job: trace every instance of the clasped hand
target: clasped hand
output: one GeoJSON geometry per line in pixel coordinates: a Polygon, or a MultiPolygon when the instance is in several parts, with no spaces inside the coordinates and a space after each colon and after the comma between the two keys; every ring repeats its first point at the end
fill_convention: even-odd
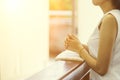
{"type": "Polygon", "coordinates": [[[79,40],[76,36],[72,34],[68,34],[68,35],[65,40],[65,48],[69,50],[74,51],[78,53],[79,53],[79,51],[82,47],[83,49],[83,47],[79,40]]]}

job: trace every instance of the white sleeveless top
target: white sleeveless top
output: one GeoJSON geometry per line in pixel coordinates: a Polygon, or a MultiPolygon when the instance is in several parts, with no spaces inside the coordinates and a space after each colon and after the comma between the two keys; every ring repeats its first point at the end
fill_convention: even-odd
{"type": "MultiPolygon", "coordinates": [[[[106,13],[105,15],[109,14],[109,13],[113,15],[116,19],[118,24],[118,31],[115,43],[113,49],[112,56],[110,64],[108,71],[104,76],[100,76],[99,74],[92,70],[90,72],[90,80],[120,80],[120,10],[114,9],[116,10],[112,10],[106,13]]],[[[93,56],[97,58],[98,52],[99,37],[99,31],[98,26],[97,26],[90,38],[88,42],[88,47],[91,54],[93,56]]]]}

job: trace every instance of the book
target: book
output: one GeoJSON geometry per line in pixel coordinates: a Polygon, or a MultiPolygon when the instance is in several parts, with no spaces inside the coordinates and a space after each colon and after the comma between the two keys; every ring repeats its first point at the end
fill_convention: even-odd
{"type": "Polygon", "coordinates": [[[79,55],[79,54],[73,51],[69,50],[66,50],[62,52],[55,57],[55,60],[59,60],[68,61],[84,61],[79,55]]]}

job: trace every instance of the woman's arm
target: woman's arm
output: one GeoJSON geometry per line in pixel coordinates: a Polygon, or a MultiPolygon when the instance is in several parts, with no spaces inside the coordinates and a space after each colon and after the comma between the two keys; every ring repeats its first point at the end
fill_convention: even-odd
{"type": "Polygon", "coordinates": [[[117,32],[117,23],[115,18],[110,14],[106,16],[102,21],[102,23],[100,27],[100,34],[99,32],[100,36],[98,53],[98,57],[96,59],[91,56],[89,52],[85,49],[84,48],[80,43],[76,37],[72,35],[73,36],[69,36],[71,37],[67,39],[66,44],[68,41],[68,46],[67,48],[74,51],[78,52],[80,55],[92,69],[101,75],[102,75],[106,74],[109,67],[109,65],[111,57],[113,46],[116,38],[117,32]]]}
{"type": "Polygon", "coordinates": [[[89,52],[88,46],[86,44],[82,44],[82,45],[85,49],[85,50],[89,52]]]}
{"type": "Polygon", "coordinates": [[[88,53],[85,49],[81,51],[81,55],[92,69],[96,71],[98,73],[102,75],[104,75],[108,70],[111,57],[113,46],[116,38],[117,32],[117,24],[115,18],[111,15],[107,15],[103,20],[103,21],[100,27],[100,38],[98,51],[98,55],[97,59],[93,59],[88,53]]]}

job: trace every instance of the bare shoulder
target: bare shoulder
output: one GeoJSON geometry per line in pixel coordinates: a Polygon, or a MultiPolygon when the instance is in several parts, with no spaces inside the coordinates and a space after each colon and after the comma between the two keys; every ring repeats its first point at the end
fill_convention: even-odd
{"type": "Polygon", "coordinates": [[[116,20],[115,16],[111,15],[113,14],[109,14],[107,15],[103,18],[102,22],[106,24],[111,24],[109,25],[113,24],[115,24],[113,25],[117,24],[117,20],[116,20]]]}
{"type": "Polygon", "coordinates": [[[109,27],[109,29],[112,28],[110,29],[117,28],[117,21],[115,17],[116,16],[111,15],[113,14],[109,14],[105,16],[102,21],[102,26],[100,27],[109,27]]]}

